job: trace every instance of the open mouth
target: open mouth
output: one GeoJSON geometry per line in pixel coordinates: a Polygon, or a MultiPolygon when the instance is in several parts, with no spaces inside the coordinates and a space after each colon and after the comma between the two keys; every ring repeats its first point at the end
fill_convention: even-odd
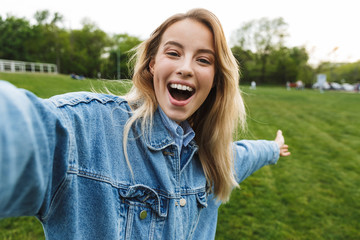
{"type": "Polygon", "coordinates": [[[173,98],[178,101],[183,101],[189,99],[195,92],[196,91],[192,88],[188,86],[180,84],[169,84],[168,86],[168,90],[170,94],[172,97],[173,98]]]}

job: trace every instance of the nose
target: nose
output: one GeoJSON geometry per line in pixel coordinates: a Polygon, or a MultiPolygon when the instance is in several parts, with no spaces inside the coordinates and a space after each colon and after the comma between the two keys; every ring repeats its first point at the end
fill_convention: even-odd
{"type": "Polygon", "coordinates": [[[192,65],[191,59],[186,59],[186,58],[179,62],[179,67],[177,71],[177,75],[181,76],[183,78],[188,78],[193,76],[194,74],[193,70],[192,65]]]}

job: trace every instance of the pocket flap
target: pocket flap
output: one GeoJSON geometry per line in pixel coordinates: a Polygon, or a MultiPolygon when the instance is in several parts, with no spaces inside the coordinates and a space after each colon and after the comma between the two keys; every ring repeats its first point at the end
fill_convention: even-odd
{"type": "Polygon", "coordinates": [[[168,211],[169,199],[160,195],[154,190],[148,186],[142,185],[138,184],[140,185],[134,185],[124,189],[120,189],[119,192],[122,198],[126,199],[126,200],[144,204],[148,205],[152,210],[162,217],[166,217],[168,211]]]}
{"type": "Polygon", "coordinates": [[[208,196],[206,192],[200,192],[202,193],[197,193],[196,196],[197,200],[200,205],[201,206],[205,208],[208,206],[207,201],[208,196]]]}

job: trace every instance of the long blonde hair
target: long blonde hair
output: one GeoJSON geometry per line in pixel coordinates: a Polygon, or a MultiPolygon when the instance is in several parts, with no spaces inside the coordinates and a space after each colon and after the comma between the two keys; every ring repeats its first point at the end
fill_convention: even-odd
{"type": "Polygon", "coordinates": [[[133,78],[133,87],[125,97],[133,110],[133,114],[127,123],[124,129],[124,149],[127,162],[131,170],[130,162],[127,157],[127,145],[128,135],[132,124],[136,121],[141,119],[141,125],[143,134],[147,132],[147,128],[152,126],[152,117],[158,105],[154,90],[153,81],[153,77],[149,69],[150,60],[155,57],[163,34],[167,28],[176,22],[189,18],[204,24],[212,31],[214,38],[215,53],[216,57],[215,68],[214,86],[205,101],[200,107],[188,120],[190,124],[195,132],[195,139],[199,147],[198,154],[207,179],[208,185],[213,188],[215,196],[220,200],[226,202],[229,198],[231,191],[237,184],[234,174],[234,165],[232,144],[233,142],[233,134],[239,129],[245,129],[246,122],[245,120],[246,116],[244,104],[239,89],[239,70],[238,65],[230,49],[227,44],[222,27],[217,17],[212,13],[204,9],[194,9],[184,14],[177,14],[169,18],[162,24],[151,34],[150,38],[143,42],[136,50],[135,59],[136,59],[133,78]]]}

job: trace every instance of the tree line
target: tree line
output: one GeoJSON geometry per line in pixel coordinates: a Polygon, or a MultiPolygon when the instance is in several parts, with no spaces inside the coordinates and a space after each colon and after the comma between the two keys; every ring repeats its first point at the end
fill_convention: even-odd
{"type": "MultiPolygon", "coordinates": [[[[60,73],[69,74],[74,73],[91,78],[120,79],[131,79],[131,72],[129,66],[131,55],[131,50],[143,41],[137,37],[126,34],[114,34],[110,35],[106,33],[89,20],[83,20],[81,29],[67,29],[60,27],[64,17],[58,13],[51,14],[47,9],[34,13],[35,24],[30,24],[29,20],[8,15],[5,19],[0,16],[0,59],[55,63],[60,73]]],[[[260,84],[283,84],[300,80],[309,85],[314,82],[316,73],[326,73],[330,81],[337,81],[344,80],[350,83],[354,83],[360,80],[360,62],[344,64],[325,62],[314,68],[308,64],[309,55],[304,47],[294,47],[290,48],[285,45],[285,41],[288,36],[287,23],[281,18],[271,19],[264,18],[244,23],[233,35],[231,41],[233,53],[240,65],[242,82],[248,82],[255,81],[260,84]]]]}

